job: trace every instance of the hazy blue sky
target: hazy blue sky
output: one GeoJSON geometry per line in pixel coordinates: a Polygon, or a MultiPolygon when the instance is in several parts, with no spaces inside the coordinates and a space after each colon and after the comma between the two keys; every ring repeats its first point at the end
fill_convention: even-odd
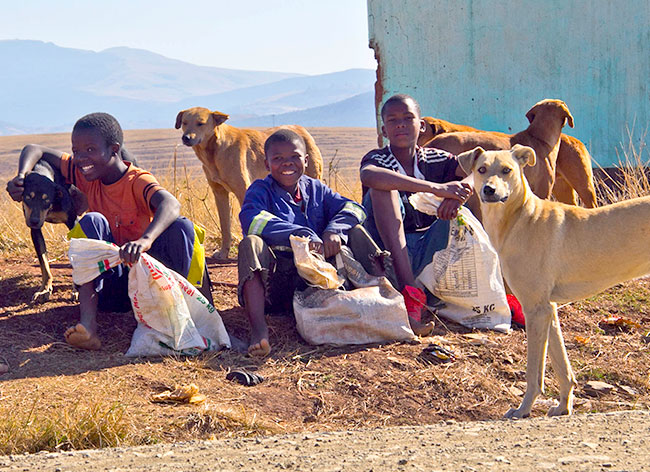
{"type": "Polygon", "coordinates": [[[59,46],[99,51],[113,46],[125,46],[149,50],[173,58],[196,64],[236,69],[293,72],[316,74],[355,68],[375,68],[376,64],[368,42],[366,0],[64,0],[16,0],[3,2],[0,18],[0,39],[33,39],[51,42],[59,46]]]}

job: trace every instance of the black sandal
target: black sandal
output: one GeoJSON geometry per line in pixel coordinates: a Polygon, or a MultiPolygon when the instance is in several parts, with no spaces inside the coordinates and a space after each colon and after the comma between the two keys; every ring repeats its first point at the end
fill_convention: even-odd
{"type": "Polygon", "coordinates": [[[244,369],[235,369],[237,370],[232,370],[226,375],[226,379],[232,381],[237,382],[245,386],[254,386],[264,381],[264,377],[260,375],[253,372],[250,372],[244,369]]]}

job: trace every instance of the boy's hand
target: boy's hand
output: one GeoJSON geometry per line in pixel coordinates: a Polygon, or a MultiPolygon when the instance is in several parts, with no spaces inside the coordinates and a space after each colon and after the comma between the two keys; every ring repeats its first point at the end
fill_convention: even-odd
{"type": "Polygon", "coordinates": [[[443,220],[450,220],[456,217],[458,213],[458,211],[462,204],[459,200],[449,198],[445,198],[441,203],[438,208],[437,213],[437,217],[443,220]]]}
{"type": "Polygon", "coordinates": [[[14,201],[21,202],[23,194],[24,188],[24,176],[18,175],[8,182],[6,186],[6,190],[14,201]]]}
{"type": "Polygon", "coordinates": [[[123,262],[127,264],[132,264],[136,263],[139,259],[141,254],[147,252],[151,248],[152,242],[149,238],[145,237],[141,237],[143,238],[125,243],[120,249],[120,257],[123,262]]]}
{"type": "Polygon", "coordinates": [[[448,199],[454,199],[458,201],[462,204],[469,198],[473,191],[472,186],[465,182],[459,181],[450,182],[439,184],[433,184],[431,192],[436,196],[448,199]]]}
{"type": "Polygon", "coordinates": [[[309,251],[314,252],[322,255],[323,253],[323,244],[320,242],[314,241],[310,241],[309,244],[309,251]]]}
{"type": "Polygon", "coordinates": [[[340,236],[337,234],[325,231],[322,236],[324,256],[326,260],[327,259],[339,253],[341,249],[342,242],[340,236]]]}

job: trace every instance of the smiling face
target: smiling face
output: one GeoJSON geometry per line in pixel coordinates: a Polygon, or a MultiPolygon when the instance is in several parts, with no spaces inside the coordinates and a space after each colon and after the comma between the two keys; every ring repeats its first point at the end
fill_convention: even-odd
{"type": "Polygon", "coordinates": [[[385,105],[382,115],[383,126],[382,127],[382,133],[389,141],[392,148],[405,148],[414,147],[417,143],[418,137],[420,132],[425,130],[426,124],[421,119],[415,102],[411,99],[404,99],[406,100],[392,101],[385,105]]]}
{"type": "Polygon", "coordinates": [[[108,145],[103,137],[98,130],[91,128],[73,130],[71,138],[72,142],[73,162],[76,167],[80,169],[86,180],[91,181],[102,179],[104,182],[108,177],[109,181],[115,172],[118,159],[117,154],[120,148],[119,144],[108,145]]]}
{"type": "Polygon", "coordinates": [[[266,152],[265,164],[271,175],[278,184],[285,190],[294,196],[300,177],[304,174],[307,164],[308,157],[305,148],[301,143],[290,141],[271,142],[266,152]]]}

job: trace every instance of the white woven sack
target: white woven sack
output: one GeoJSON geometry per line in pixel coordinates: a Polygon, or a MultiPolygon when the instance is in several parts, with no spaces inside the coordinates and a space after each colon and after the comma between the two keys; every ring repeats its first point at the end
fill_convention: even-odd
{"type": "MultiPolygon", "coordinates": [[[[178,352],[182,354],[194,355],[206,350],[216,350],[230,346],[230,340],[220,316],[217,311],[186,279],[147,254],[142,254],[138,262],[129,270],[128,291],[135,317],[139,324],[133,335],[130,347],[125,356],[129,357],[150,356],[178,352]]],[[[113,267],[119,262],[119,247],[113,244],[91,239],[73,239],[70,244],[69,255],[73,269],[73,280],[77,283],[85,283],[92,280],[109,267],[113,267]]]]}
{"type": "Polygon", "coordinates": [[[311,344],[351,345],[413,340],[415,336],[410,327],[402,295],[394,289],[386,277],[375,277],[367,274],[361,265],[353,259],[351,252],[346,246],[341,249],[341,261],[344,268],[343,272],[356,288],[348,291],[340,289],[323,289],[311,287],[302,292],[295,292],[293,302],[294,312],[298,331],[305,341],[311,344]]]}
{"type": "MultiPolygon", "coordinates": [[[[435,253],[430,264],[426,265],[416,279],[445,303],[438,310],[438,314],[469,328],[486,329],[508,332],[511,325],[511,313],[508,305],[498,256],[481,224],[466,207],[460,207],[458,217],[451,221],[447,248],[435,253]]],[[[410,201],[416,210],[435,215],[440,199],[431,194],[419,193],[411,196],[410,201]]]]}

